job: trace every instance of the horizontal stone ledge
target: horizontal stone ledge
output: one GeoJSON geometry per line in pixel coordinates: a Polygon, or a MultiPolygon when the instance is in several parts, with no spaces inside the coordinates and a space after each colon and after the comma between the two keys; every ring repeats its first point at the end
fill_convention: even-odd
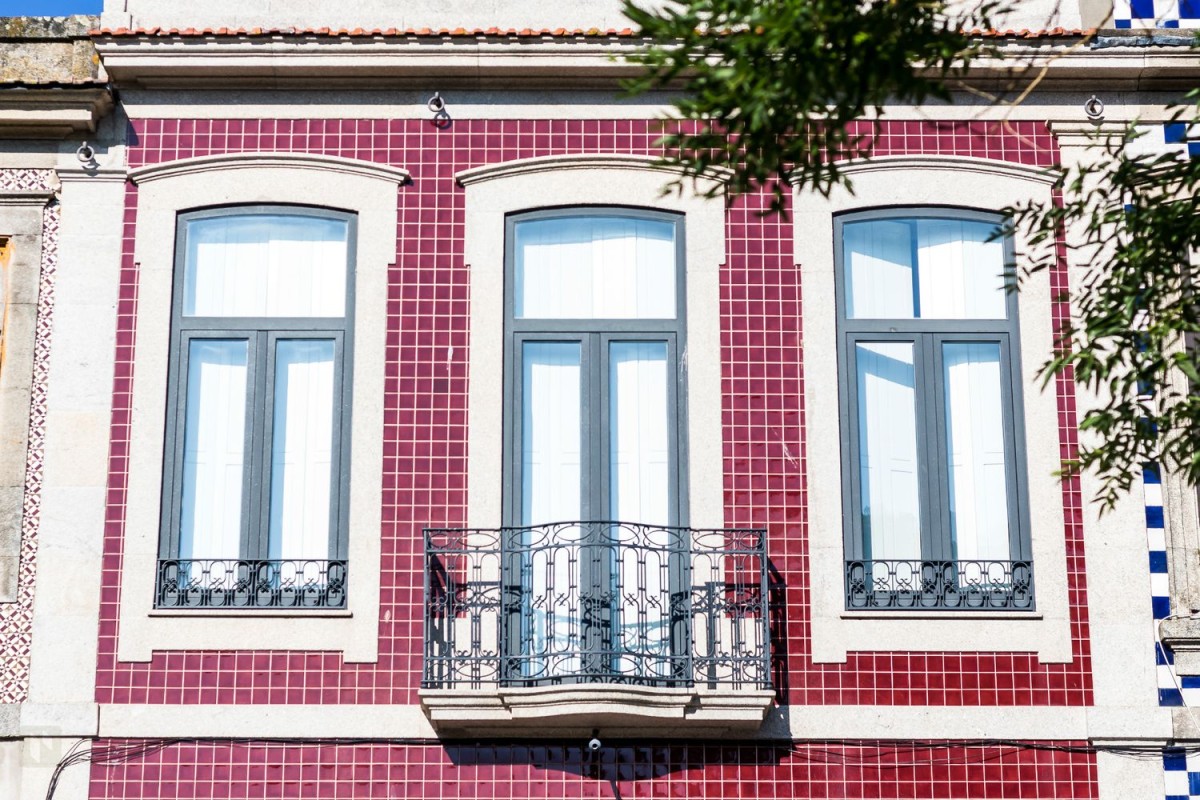
{"type": "Polygon", "coordinates": [[[473,690],[451,689],[423,689],[420,693],[421,704],[435,730],[448,736],[497,735],[529,736],[568,735],[601,728],[612,735],[662,736],[667,735],[718,736],[734,732],[750,733],[759,730],[775,698],[772,690],[727,690],[702,688],[567,684],[563,685],[526,687],[500,687],[473,690]]]}
{"type": "Polygon", "coordinates": [[[1200,675],[1200,618],[1193,617],[1165,619],[1160,623],[1159,630],[1163,646],[1172,651],[1174,655],[1174,666],[1176,674],[1182,676],[1200,675]]]}

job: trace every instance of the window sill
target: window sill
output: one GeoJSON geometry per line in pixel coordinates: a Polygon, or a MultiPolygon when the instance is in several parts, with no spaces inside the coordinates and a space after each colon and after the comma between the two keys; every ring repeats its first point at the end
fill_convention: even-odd
{"type": "Polygon", "coordinates": [[[991,619],[1014,620],[1043,620],[1043,614],[1037,611],[956,611],[950,610],[942,611],[894,609],[896,610],[862,611],[845,611],[840,614],[841,619],[925,619],[982,620],[991,619]]]}
{"type": "Polygon", "coordinates": [[[1200,675],[1200,619],[1188,617],[1187,618],[1165,619],[1160,623],[1159,630],[1163,646],[1173,652],[1175,673],[1181,676],[1191,676],[1200,675]]]}
{"type": "Polygon", "coordinates": [[[748,733],[758,730],[774,700],[773,690],[712,690],[704,688],[665,688],[606,684],[482,689],[422,689],[419,694],[423,710],[440,735],[469,736],[492,734],[544,736],[549,732],[587,734],[595,728],[614,736],[626,731],[631,735],[676,735],[684,730],[688,735],[718,736],[736,732],[748,733]]]}

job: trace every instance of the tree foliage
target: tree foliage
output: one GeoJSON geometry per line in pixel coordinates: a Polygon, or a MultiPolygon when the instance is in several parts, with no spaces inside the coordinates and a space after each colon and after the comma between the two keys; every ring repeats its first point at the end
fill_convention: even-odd
{"type": "Polygon", "coordinates": [[[647,10],[628,0],[624,11],[646,36],[659,44],[630,59],[648,67],[644,76],[627,84],[634,94],[655,87],[683,86],[686,92],[675,104],[679,116],[697,124],[671,131],[662,140],[685,174],[698,174],[717,166],[734,171],[730,189],[736,193],[767,186],[773,194],[773,209],[780,210],[787,180],[826,193],[843,180],[837,162],[870,152],[875,134],[851,129],[851,123],[894,102],[920,104],[931,99],[950,99],[948,81],[961,73],[983,46],[965,31],[991,25],[992,15],[1001,9],[998,3],[984,2],[967,13],[947,14],[943,3],[915,0],[697,0],[647,10]]]}
{"type": "MultiPolygon", "coordinates": [[[[1144,132],[1132,125],[1117,135],[1096,139],[1091,160],[1064,172],[1058,181],[1062,204],[1028,204],[1009,210],[1012,228],[1025,231],[1032,248],[1025,272],[1051,268],[1058,260],[1056,241],[1077,252],[1072,261],[1088,265],[1071,279],[1075,310],[1062,335],[1058,350],[1041,368],[1045,380],[1066,372],[1099,398],[1085,410],[1080,425],[1083,435],[1077,459],[1065,465],[1066,470],[1093,470],[1103,481],[1099,499],[1109,507],[1129,488],[1142,463],[1158,462],[1195,484],[1200,483],[1200,340],[1200,177],[1200,160],[1177,152],[1153,153],[1130,148],[1144,132]]],[[[1197,122],[1194,108],[1184,115],[1197,122]]]]}
{"type": "MultiPolygon", "coordinates": [[[[691,123],[668,129],[663,139],[670,162],[686,177],[724,167],[733,175],[726,188],[733,195],[765,188],[773,194],[772,211],[786,213],[784,198],[791,185],[827,194],[835,185],[851,186],[838,165],[853,157],[869,157],[876,135],[874,126],[855,125],[856,120],[884,116],[889,105],[952,99],[952,91],[986,49],[972,29],[990,29],[1007,9],[1001,2],[984,2],[954,14],[943,1],[920,0],[680,0],[648,11],[627,0],[625,12],[655,44],[633,59],[648,67],[645,76],[628,84],[634,93],[664,87],[682,89],[674,115],[691,123]]],[[[1040,373],[1046,382],[1065,373],[1100,398],[1085,410],[1078,457],[1064,464],[1064,471],[1091,470],[1101,479],[1100,501],[1110,507],[1132,484],[1143,463],[1155,461],[1200,484],[1200,356],[1195,338],[1200,331],[1200,159],[1170,154],[1131,155],[1127,144],[1139,134],[1132,124],[1121,135],[1098,139],[1091,162],[1064,172],[1057,184],[1062,202],[1007,209],[1011,230],[1021,230],[1033,247],[1022,272],[1050,268],[1061,258],[1060,245],[1079,250],[1087,269],[1071,278],[1075,314],[1040,373]]],[[[1200,132],[1199,98],[1192,94],[1176,115],[1200,132]]]]}

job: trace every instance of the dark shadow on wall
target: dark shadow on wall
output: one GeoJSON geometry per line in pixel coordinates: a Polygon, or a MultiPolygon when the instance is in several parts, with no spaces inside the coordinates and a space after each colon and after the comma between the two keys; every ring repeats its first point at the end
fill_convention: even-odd
{"type": "Polygon", "coordinates": [[[598,754],[588,752],[585,739],[575,744],[549,744],[481,743],[445,744],[445,750],[451,762],[460,767],[489,766],[528,766],[534,769],[579,776],[610,784],[614,797],[622,798],[618,783],[649,781],[665,778],[673,773],[696,770],[702,773],[705,768],[715,766],[776,766],[789,754],[789,747],[765,744],[719,745],[705,743],[639,744],[627,742],[606,742],[598,754]]]}
{"type": "Polygon", "coordinates": [[[772,686],[775,691],[777,703],[786,703],[790,692],[790,661],[788,648],[789,642],[787,627],[787,583],[772,561],[768,561],[767,569],[769,629],[771,650],[770,663],[772,686]]]}

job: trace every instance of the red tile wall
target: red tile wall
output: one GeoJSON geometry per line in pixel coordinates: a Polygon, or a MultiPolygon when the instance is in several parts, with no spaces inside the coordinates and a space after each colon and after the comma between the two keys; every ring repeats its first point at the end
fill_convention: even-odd
{"type": "MultiPolygon", "coordinates": [[[[704,745],[608,747],[598,764],[587,759],[577,747],[518,745],[453,745],[430,747],[395,744],[319,745],[217,743],[177,743],[115,763],[92,764],[90,797],[94,800],[305,798],[368,800],[534,798],[849,798],[956,798],[1066,798],[1088,800],[1097,796],[1095,757],[1088,753],[945,744],[876,747],[812,744],[787,748],[704,745]]],[[[93,752],[119,748],[139,743],[100,741],[93,752]]]]}
{"type": "MultiPolygon", "coordinates": [[[[452,179],[458,170],[491,162],[568,152],[655,153],[656,125],[641,120],[467,120],[440,131],[424,120],[140,120],[132,123],[131,166],[225,152],[303,150],[382,162],[410,169],[414,182],[400,189],[396,263],[390,271],[384,439],[383,564],[379,662],[371,665],[345,665],[335,653],[234,651],[158,653],[150,663],[120,663],[116,657],[119,580],[125,512],[130,389],[134,371],[137,265],[133,260],[136,188],[129,188],[120,302],[96,699],[103,703],[201,704],[218,703],[416,703],[421,653],[421,527],[462,524],[465,517],[468,266],[463,261],[463,191],[452,179]]],[[[785,584],[786,617],[777,629],[778,681],[782,701],[797,704],[964,705],[1084,705],[1092,702],[1079,484],[1069,479],[1063,485],[1074,661],[1044,666],[1033,653],[851,653],[845,665],[811,663],[805,480],[809,470],[838,468],[826,459],[810,462],[804,441],[805,420],[800,274],[793,260],[791,222],[761,215],[767,196],[755,194],[732,203],[727,219],[728,253],[721,285],[725,499],[728,524],[768,527],[772,562],[785,584]]],[[[977,156],[1047,166],[1058,157],[1054,140],[1041,123],[884,122],[878,153],[940,153],[977,156]]],[[[1071,381],[1057,381],[1063,455],[1075,446],[1071,381]]],[[[1062,323],[1067,307],[1060,302],[1046,312],[1062,323]]],[[[1066,287],[1065,267],[1052,276],[1057,290],[1066,287]]],[[[314,184],[312,197],[295,200],[321,203],[320,186],[314,184]]],[[[729,796],[706,788],[706,797],[729,796]]]]}

